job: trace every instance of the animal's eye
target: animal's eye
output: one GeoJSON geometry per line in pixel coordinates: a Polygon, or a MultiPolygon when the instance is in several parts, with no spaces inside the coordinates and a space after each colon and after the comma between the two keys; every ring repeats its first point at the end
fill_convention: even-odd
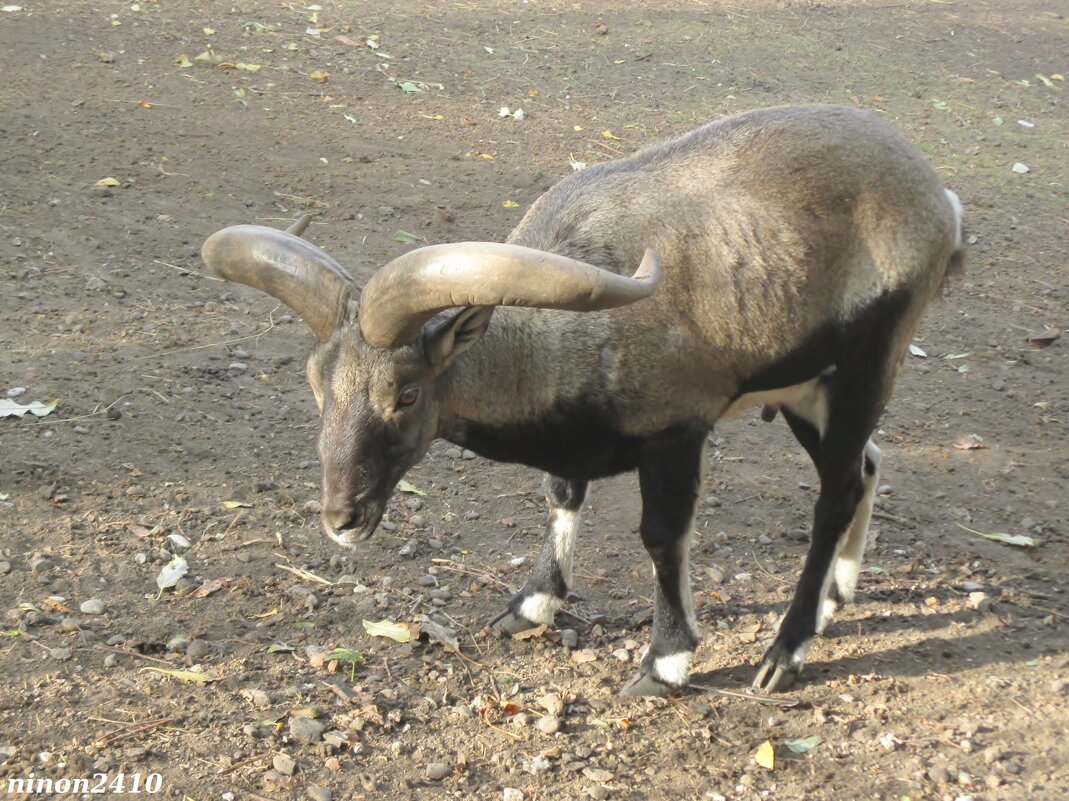
{"type": "Polygon", "coordinates": [[[419,399],[419,388],[415,386],[407,386],[401,390],[397,398],[396,407],[401,408],[413,405],[419,399]]]}

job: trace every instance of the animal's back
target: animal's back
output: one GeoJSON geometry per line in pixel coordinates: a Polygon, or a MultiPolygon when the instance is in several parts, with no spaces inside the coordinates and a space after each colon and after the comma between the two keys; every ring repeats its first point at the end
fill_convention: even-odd
{"type": "Polygon", "coordinates": [[[673,140],[648,147],[627,158],[591,167],[564,180],[537,201],[508,241],[570,255],[618,272],[631,272],[647,246],[659,250],[665,269],[665,285],[648,301],[614,314],[624,324],[676,325],[738,367],[750,359],[774,360],[785,355],[784,349],[827,320],[846,319],[882,294],[907,286],[922,309],[937,290],[955,247],[956,216],[937,175],[914,148],[888,124],[869,112],[841,106],[803,106],[755,111],[713,122],[673,140]]]}

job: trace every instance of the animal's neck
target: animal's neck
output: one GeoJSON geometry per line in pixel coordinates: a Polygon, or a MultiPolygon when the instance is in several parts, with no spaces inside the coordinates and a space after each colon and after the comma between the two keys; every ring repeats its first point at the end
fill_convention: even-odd
{"type": "Polygon", "coordinates": [[[559,400],[560,393],[568,393],[572,382],[561,368],[560,337],[547,322],[540,311],[505,307],[496,309],[490,326],[480,341],[459,357],[442,378],[439,387],[440,416],[439,435],[462,445],[467,429],[471,425],[502,426],[541,416],[559,400]]]}

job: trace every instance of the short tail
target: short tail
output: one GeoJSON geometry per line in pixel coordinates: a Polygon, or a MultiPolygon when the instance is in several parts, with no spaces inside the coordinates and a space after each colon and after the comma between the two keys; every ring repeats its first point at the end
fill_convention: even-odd
{"type": "Polygon", "coordinates": [[[940,286],[940,292],[945,290],[951,278],[963,274],[965,269],[964,248],[964,227],[963,223],[964,211],[963,206],[957,194],[949,189],[944,189],[954,211],[956,224],[955,241],[955,248],[950,258],[940,286]]]}

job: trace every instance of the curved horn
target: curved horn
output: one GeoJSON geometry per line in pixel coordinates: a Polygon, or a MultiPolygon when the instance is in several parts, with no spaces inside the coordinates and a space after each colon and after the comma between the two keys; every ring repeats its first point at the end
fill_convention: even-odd
{"type": "Polygon", "coordinates": [[[393,260],[377,272],[364,287],[361,297],[360,326],[364,340],[377,347],[393,347],[414,342],[425,322],[445,308],[500,305],[584,311],[607,309],[632,303],[650,296],[662,277],[660,262],[655,250],[647,249],[638,270],[630,278],[557,254],[516,245],[482,242],[470,242],[422,247],[393,260]]]}
{"type": "MultiPolygon", "coordinates": [[[[298,314],[310,327],[319,341],[325,341],[346,317],[347,305],[355,290],[355,282],[341,266],[322,250],[292,233],[257,225],[237,225],[220,230],[208,238],[202,247],[202,257],[210,275],[254,287],[278,299],[298,314]]],[[[307,223],[303,217],[289,230],[299,232],[307,223]]]]}

